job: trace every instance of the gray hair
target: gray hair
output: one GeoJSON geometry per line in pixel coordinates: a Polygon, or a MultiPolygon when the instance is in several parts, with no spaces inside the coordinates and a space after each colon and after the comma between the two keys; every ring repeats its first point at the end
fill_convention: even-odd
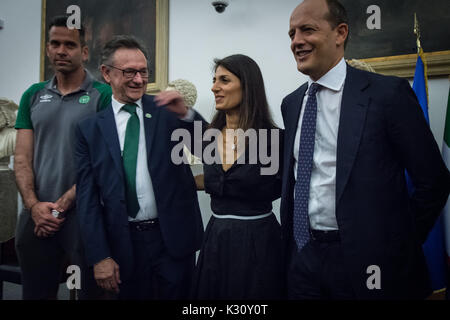
{"type": "Polygon", "coordinates": [[[132,36],[128,35],[118,35],[113,37],[113,39],[106,43],[102,50],[101,57],[101,64],[112,64],[113,56],[116,51],[121,48],[133,49],[137,49],[141,51],[144,55],[148,62],[148,54],[144,44],[138,39],[132,36]]]}

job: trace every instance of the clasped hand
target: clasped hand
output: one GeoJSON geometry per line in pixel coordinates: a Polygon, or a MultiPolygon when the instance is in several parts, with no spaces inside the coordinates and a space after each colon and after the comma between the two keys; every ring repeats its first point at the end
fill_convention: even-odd
{"type": "Polygon", "coordinates": [[[34,231],[35,235],[41,238],[48,237],[54,235],[58,231],[59,231],[65,220],[65,218],[55,218],[52,214],[52,210],[57,210],[62,213],[65,210],[58,205],[58,204],[50,202],[38,202],[32,206],[31,211],[31,215],[35,225],[34,231]]]}

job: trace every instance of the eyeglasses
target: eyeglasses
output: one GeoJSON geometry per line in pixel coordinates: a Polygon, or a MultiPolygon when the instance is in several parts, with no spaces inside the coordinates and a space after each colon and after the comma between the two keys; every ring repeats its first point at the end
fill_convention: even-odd
{"type": "Polygon", "coordinates": [[[135,70],[137,69],[122,69],[115,67],[111,65],[105,65],[112,68],[114,68],[123,72],[123,76],[127,79],[132,79],[137,75],[135,74],[139,73],[141,77],[147,79],[149,76],[149,70],[147,69],[135,70]]]}

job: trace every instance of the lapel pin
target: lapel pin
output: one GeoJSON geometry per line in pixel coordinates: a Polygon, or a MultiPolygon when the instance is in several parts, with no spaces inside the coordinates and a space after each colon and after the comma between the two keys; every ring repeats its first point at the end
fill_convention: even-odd
{"type": "Polygon", "coordinates": [[[146,112],[145,117],[149,119],[153,117],[152,116],[150,113],[147,113],[146,112]]]}

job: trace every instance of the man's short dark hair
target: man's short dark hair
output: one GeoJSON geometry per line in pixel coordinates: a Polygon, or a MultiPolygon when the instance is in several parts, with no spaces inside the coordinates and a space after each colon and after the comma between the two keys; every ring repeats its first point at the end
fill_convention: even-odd
{"type": "MultiPolygon", "coordinates": [[[[53,26],[58,27],[66,27],[67,29],[67,21],[69,17],[68,15],[60,15],[52,18],[48,26],[48,32],[53,26]]],[[[82,23],[79,30],[77,28],[78,32],[81,46],[85,46],[86,45],[85,40],[85,29],[82,23]]]]}
{"type": "Polygon", "coordinates": [[[134,37],[129,35],[118,35],[113,37],[113,39],[106,43],[102,50],[101,59],[101,64],[110,65],[113,63],[113,56],[116,51],[121,48],[132,49],[137,49],[141,51],[144,55],[148,63],[148,56],[147,51],[145,47],[141,41],[134,37]]]}
{"type": "MultiPolygon", "coordinates": [[[[328,7],[329,11],[325,18],[330,24],[333,29],[337,27],[339,24],[344,23],[348,25],[349,25],[348,20],[347,13],[345,7],[337,0],[326,0],[328,7]]],[[[344,43],[344,48],[345,48],[349,37],[349,33],[344,43]]],[[[350,34],[350,30],[349,28],[349,32],[350,34]]]]}

